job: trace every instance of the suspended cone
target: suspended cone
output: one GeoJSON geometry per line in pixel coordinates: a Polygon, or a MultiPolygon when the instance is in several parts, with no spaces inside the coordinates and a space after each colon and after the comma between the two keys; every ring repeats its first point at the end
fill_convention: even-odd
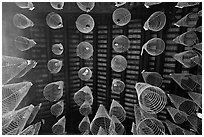
{"type": "Polygon", "coordinates": [[[178,110],[179,108],[179,110],[184,112],[188,115],[192,114],[197,108],[196,104],[192,101],[183,97],[178,96],[173,94],[167,94],[171,101],[178,110]]]}
{"type": "Polygon", "coordinates": [[[62,134],[66,131],[65,130],[66,119],[64,115],[62,118],[58,120],[58,122],[53,125],[52,128],[52,132],[55,134],[62,134]]]}
{"type": "Polygon", "coordinates": [[[202,109],[202,94],[194,92],[188,92],[188,94],[198,106],[202,109]]]}
{"type": "Polygon", "coordinates": [[[79,111],[82,116],[86,116],[87,115],[92,114],[92,108],[88,101],[86,101],[80,106],[79,111]]]}
{"type": "Polygon", "coordinates": [[[79,131],[83,133],[87,131],[90,131],[90,121],[88,116],[85,116],[80,123],[78,127],[79,131]]]}
{"type": "Polygon", "coordinates": [[[187,135],[196,135],[196,133],[192,132],[193,131],[185,130],[184,128],[184,134],[187,135]]]}
{"type": "MultiPolygon", "coordinates": [[[[9,96],[7,95],[3,95],[3,97],[5,97],[3,100],[2,101],[2,113],[3,115],[9,112],[10,111],[11,111],[15,110],[23,99],[27,94],[29,90],[33,84],[31,82],[27,82],[25,86],[25,83],[22,84],[23,87],[22,87],[17,91],[14,92],[13,90],[14,93],[10,95],[9,96]],[[6,96],[8,97],[6,97],[4,96],[6,96]]],[[[6,93],[6,89],[8,91],[8,90],[12,90],[13,85],[14,86],[13,84],[11,88],[7,85],[5,89],[5,85],[3,88],[4,92],[3,90],[3,93],[6,93]]],[[[12,92],[13,91],[9,92],[12,93],[12,92]]],[[[17,89],[19,88],[18,86],[17,89]]],[[[18,85],[19,87],[19,84],[18,85]]]]}
{"type": "Polygon", "coordinates": [[[202,119],[199,118],[195,115],[197,114],[192,114],[187,117],[187,118],[190,123],[195,131],[199,133],[200,134],[202,134],[202,119]]]}
{"type": "Polygon", "coordinates": [[[167,106],[167,110],[171,116],[175,123],[180,124],[181,124],[186,121],[186,114],[180,111],[179,110],[169,106],[168,108],[167,106]]]}
{"type": "Polygon", "coordinates": [[[109,116],[112,117],[112,115],[114,115],[121,121],[119,122],[123,122],[125,120],[126,116],[126,112],[124,108],[116,101],[113,99],[111,104],[109,112],[109,116]]]}
{"type": "MultiPolygon", "coordinates": [[[[180,35],[173,39],[173,43],[174,42],[178,44],[181,44],[185,46],[192,46],[198,42],[198,38],[196,33],[193,31],[188,31],[180,35]],[[190,42],[189,40],[190,38],[190,42]]],[[[185,52],[181,52],[181,53],[185,53],[188,51],[183,51],[185,52]]]]}
{"type": "Polygon", "coordinates": [[[177,125],[173,123],[168,120],[165,120],[165,122],[167,126],[167,127],[169,130],[171,135],[184,135],[185,133],[184,134],[184,129],[183,129],[177,125]]]}
{"type": "Polygon", "coordinates": [[[125,131],[125,129],[121,122],[120,121],[116,116],[112,115],[111,120],[113,121],[111,122],[115,124],[113,126],[114,130],[113,131],[118,135],[123,135],[125,131]]]}
{"type": "Polygon", "coordinates": [[[100,126],[107,132],[108,132],[111,120],[111,119],[107,112],[105,108],[101,103],[97,111],[95,116],[90,125],[90,129],[92,133],[92,134],[96,135],[97,134],[100,127],[100,126]]]}
{"type": "Polygon", "coordinates": [[[160,87],[162,83],[163,78],[162,78],[160,74],[156,72],[147,72],[146,70],[146,73],[144,69],[141,73],[145,82],[146,83],[147,83],[154,86],[160,87]]]}

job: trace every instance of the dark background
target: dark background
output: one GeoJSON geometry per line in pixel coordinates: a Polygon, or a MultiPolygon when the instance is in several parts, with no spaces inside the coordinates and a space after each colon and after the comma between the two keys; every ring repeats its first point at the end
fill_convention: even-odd
{"type": "MultiPolygon", "coordinates": [[[[11,83],[26,80],[30,81],[34,84],[31,88],[28,94],[20,104],[19,108],[31,104],[36,105],[42,102],[42,106],[33,123],[40,121],[41,119],[45,119],[45,123],[41,128],[39,134],[52,134],[51,128],[54,123],[64,115],[66,116],[66,132],[69,134],[81,134],[78,130],[78,125],[83,118],[78,111],[78,106],[73,102],[73,94],[85,85],[89,86],[93,92],[94,102],[92,107],[93,113],[89,115],[91,121],[95,115],[99,104],[103,104],[109,112],[110,105],[113,98],[117,101],[126,109],[127,117],[123,124],[126,129],[126,134],[131,134],[131,128],[134,117],[133,104],[137,104],[137,99],[136,92],[134,87],[136,82],[143,82],[141,71],[145,69],[147,71],[155,71],[161,74],[164,79],[163,83],[161,87],[166,93],[173,93],[188,98],[186,91],[184,91],[169,77],[169,73],[181,73],[188,72],[194,74],[201,74],[201,68],[197,66],[191,69],[185,68],[171,57],[175,54],[190,48],[182,45],[176,44],[172,41],[175,37],[187,31],[187,28],[182,27],[178,28],[172,24],[177,21],[191,11],[198,12],[202,8],[201,4],[193,7],[179,9],[174,7],[177,3],[164,3],[153,6],[148,9],[144,7],[144,3],[139,2],[135,3],[126,3],[123,7],[127,8],[131,13],[132,18],[128,25],[121,27],[115,25],[112,20],[112,13],[116,8],[113,2],[100,3],[96,3],[94,8],[89,14],[94,18],[95,24],[93,31],[88,34],[83,34],[78,31],[75,25],[75,21],[80,14],[85,13],[79,9],[75,3],[65,3],[63,10],[54,10],[49,3],[42,3],[34,2],[35,9],[32,11],[18,8],[14,3],[3,3],[2,6],[2,54],[36,60],[38,63],[36,67],[30,71],[22,79],[14,79],[11,83]],[[50,108],[53,103],[44,99],[42,92],[44,88],[48,83],[62,79],[65,83],[63,98],[65,101],[65,108],[63,114],[57,118],[51,115],[50,108]],[[131,47],[127,52],[122,54],[127,59],[128,65],[127,69],[121,73],[117,73],[111,70],[110,64],[112,57],[117,54],[112,48],[112,41],[115,37],[121,34],[125,35],[131,40],[131,47]],[[166,15],[167,19],[165,27],[160,32],[144,31],[143,25],[150,15],[156,11],[164,11],[166,15]],[[153,37],[157,37],[161,38],[165,41],[166,45],[165,51],[160,55],[155,57],[148,55],[145,51],[141,57],[140,52],[143,44],[153,37]],[[92,58],[88,61],[83,60],[76,56],[76,47],[80,42],[85,40],[91,43],[94,48],[94,53],[92,58]],[[28,51],[22,52],[16,49],[13,42],[16,36],[21,36],[19,35],[34,39],[38,44],[28,51]],[[21,13],[25,15],[35,23],[34,27],[21,30],[17,28],[13,25],[12,18],[17,13],[21,13]],[[56,11],[63,19],[63,28],[55,30],[48,27],[45,20],[48,13],[56,11]],[[63,60],[63,67],[59,73],[52,75],[47,68],[47,62],[53,58],[63,60]],[[114,78],[120,78],[126,85],[125,90],[120,94],[111,93],[111,83],[114,78]],[[89,66],[93,73],[93,77],[87,82],[84,82],[79,79],[77,73],[79,69],[84,66],[89,66]],[[58,56],[54,55],[51,51],[51,46],[56,43],[62,43],[64,47],[64,51],[62,55],[58,56]]],[[[166,119],[172,120],[165,108],[158,115],[159,120],[166,119]]],[[[178,126],[180,126],[186,129],[190,128],[189,122],[178,126]]],[[[198,22],[197,27],[202,24],[201,17],[198,22]]],[[[201,43],[201,33],[198,33],[199,39],[201,43]]],[[[169,100],[167,105],[172,105],[169,100]]]]}

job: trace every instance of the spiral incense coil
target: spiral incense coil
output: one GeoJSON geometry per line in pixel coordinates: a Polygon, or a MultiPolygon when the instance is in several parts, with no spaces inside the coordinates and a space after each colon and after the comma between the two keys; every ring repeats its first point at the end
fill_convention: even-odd
{"type": "Polygon", "coordinates": [[[52,132],[55,134],[59,134],[57,135],[62,134],[66,131],[65,130],[66,119],[64,115],[62,118],[58,120],[59,121],[52,126],[52,132]]]}
{"type": "Polygon", "coordinates": [[[165,120],[165,124],[167,125],[168,130],[169,130],[171,135],[184,135],[185,133],[184,134],[184,129],[183,129],[177,125],[173,123],[168,120],[165,120]]]}
{"type": "Polygon", "coordinates": [[[22,82],[20,83],[19,83],[3,85],[2,90],[2,115],[3,115],[11,111],[15,110],[23,99],[27,94],[29,90],[33,84],[30,82],[22,82]]]}
{"type": "Polygon", "coordinates": [[[164,12],[158,11],[156,12],[155,12],[148,18],[146,22],[145,22],[143,27],[145,31],[148,30],[154,31],[156,32],[162,30],[166,23],[166,14],[165,16],[164,12]]]}
{"type": "Polygon", "coordinates": [[[124,108],[116,101],[113,99],[111,104],[109,112],[109,116],[112,117],[112,115],[116,116],[120,122],[123,122],[125,120],[126,116],[126,112],[124,108]]]}
{"type": "Polygon", "coordinates": [[[58,117],[63,113],[64,109],[64,102],[65,101],[61,100],[51,106],[50,110],[51,114],[57,117],[58,117]]]}
{"type": "Polygon", "coordinates": [[[84,42],[80,42],[77,46],[76,51],[77,56],[81,58],[82,59],[89,60],[93,54],[94,50],[93,51],[93,47],[89,42],[83,41],[84,42]]]}
{"type": "Polygon", "coordinates": [[[51,74],[55,74],[59,72],[60,72],[61,68],[62,70],[62,65],[63,65],[62,61],[57,59],[52,59],[48,61],[47,66],[47,67],[51,74]]]}
{"type": "Polygon", "coordinates": [[[161,121],[157,120],[159,119],[151,118],[146,118],[142,120],[137,127],[137,131],[138,135],[163,135],[165,132],[165,128],[161,121]]]}
{"type": "Polygon", "coordinates": [[[88,67],[82,67],[78,72],[78,76],[82,81],[86,81],[90,80],[92,76],[92,72],[90,68],[88,67]]]}
{"type": "Polygon", "coordinates": [[[86,133],[84,132],[90,131],[90,121],[88,116],[85,116],[79,124],[78,128],[81,133],[86,133]]]}
{"type": "Polygon", "coordinates": [[[196,111],[197,109],[197,105],[191,100],[187,99],[183,97],[178,96],[173,94],[168,94],[168,98],[169,97],[171,101],[177,109],[184,112],[188,115],[190,115],[196,111]]]}
{"type": "Polygon", "coordinates": [[[27,106],[20,109],[16,111],[13,111],[8,114],[4,115],[2,118],[2,134],[4,135],[10,132],[11,133],[12,131],[14,135],[14,133],[17,133],[17,134],[21,132],[26,124],[27,121],[29,117],[33,110],[34,106],[32,105],[28,106],[27,106]],[[16,128],[18,131],[16,132],[16,128]]]}
{"type": "Polygon", "coordinates": [[[179,110],[169,106],[168,108],[167,106],[167,110],[171,116],[174,122],[178,124],[181,124],[186,121],[186,114],[181,111],[179,111],[179,110]]]}
{"type": "Polygon", "coordinates": [[[120,53],[122,53],[128,51],[128,50],[130,47],[130,41],[127,36],[123,35],[118,35],[120,36],[116,36],[112,42],[112,46],[115,52],[120,53]]]}
{"type": "Polygon", "coordinates": [[[115,7],[119,7],[125,5],[127,3],[125,2],[115,2],[115,7]]]}
{"type": "Polygon", "coordinates": [[[139,82],[138,84],[137,82],[135,87],[137,92],[139,104],[142,109],[146,112],[151,113],[149,114],[154,114],[158,113],[163,110],[167,102],[167,100],[165,92],[161,89],[157,87],[153,86],[150,85],[145,83],[141,83],[139,82]]]}
{"type": "Polygon", "coordinates": [[[52,47],[52,52],[56,55],[62,55],[62,54],[64,50],[64,48],[62,44],[60,43],[56,44],[53,44],[52,47]]]}
{"type": "Polygon", "coordinates": [[[116,93],[120,93],[119,94],[123,92],[125,88],[125,83],[122,81],[118,79],[113,79],[111,87],[112,92],[116,93]]]}
{"type": "Polygon", "coordinates": [[[64,82],[62,81],[56,81],[58,82],[53,82],[48,84],[44,87],[43,94],[46,100],[51,101],[49,102],[54,102],[59,100],[63,95],[64,82]]]}
{"type": "Polygon", "coordinates": [[[76,104],[80,107],[85,101],[89,102],[90,105],[94,104],[93,103],[93,97],[92,92],[89,86],[85,86],[82,88],[74,94],[74,100],[76,104]]]}
{"type": "Polygon", "coordinates": [[[107,112],[105,108],[101,103],[97,111],[95,116],[90,125],[90,129],[93,135],[96,135],[98,132],[100,127],[104,129],[106,133],[108,133],[110,125],[111,119],[107,112]]]}

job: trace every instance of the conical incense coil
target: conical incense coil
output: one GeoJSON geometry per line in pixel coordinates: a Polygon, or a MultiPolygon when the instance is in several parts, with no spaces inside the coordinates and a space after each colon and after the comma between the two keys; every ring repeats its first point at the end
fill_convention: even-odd
{"type": "Polygon", "coordinates": [[[154,5],[156,5],[161,3],[163,2],[145,2],[144,6],[147,8],[149,8],[154,5]]]}
{"type": "Polygon", "coordinates": [[[122,135],[126,132],[125,129],[125,128],[118,118],[114,115],[112,115],[111,120],[112,121],[114,122],[114,128],[115,126],[114,130],[115,128],[115,133],[118,135],[122,135]]]}
{"type": "Polygon", "coordinates": [[[149,40],[142,46],[141,54],[142,56],[144,49],[149,55],[153,56],[157,56],[163,53],[165,49],[165,42],[160,38],[153,38],[149,40]]]}
{"type": "Polygon", "coordinates": [[[198,13],[196,13],[190,12],[192,13],[189,13],[183,17],[174,24],[175,25],[179,27],[182,27],[180,26],[185,27],[194,27],[196,25],[199,18],[198,13]]]}
{"type": "Polygon", "coordinates": [[[122,6],[126,4],[126,2],[115,2],[115,6],[118,7],[122,6]]]}
{"type": "Polygon", "coordinates": [[[184,134],[184,129],[169,121],[170,120],[165,120],[165,124],[167,125],[168,129],[169,130],[171,135],[184,135],[185,133],[184,134]]]}
{"type": "Polygon", "coordinates": [[[100,126],[99,130],[98,131],[97,135],[107,135],[108,133],[100,126]]]}
{"type": "Polygon", "coordinates": [[[56,81],[58,82],[53,82],[46,85],[43,90],[43,94],[46,100],[51,101],[49,102],[54,102],[59,100],[63,95],[64,82],[62,81],[56,81]]]}
{"type": "Polygon", "coordinates": [[[194,130],[195,131],[199,133],[200,134],[202,134],[202,119],[199,118],[195,115],[197,114],[192,114],[188,116],[187,115],[187,119],[192,126],[194,130]]]}
{"type": "Polygon", "coordinates": [[[197,105],[191,100],[187,99],[183,97],[178,96],[173,94],[168,94],[168,98],[169,97],[171,101],[177,109],[184,112],[188,115],[190,115],[195,112],[196,108],[197,110],[197,105]]]}
{"type": "Polygon", "coordinates": [[[9,84],[2,87],[3,100],[2,101],[2,115],[3,115],[9,112],[10,111],[11,111],[15,110],[23,99],[27,94],[29,90],[33,84],[30,82],[23,82],[21,83],[13,84],[9,84]],[[15,85],[17,85],[17,87],[15,90],[15,85]]]}
{"type": "Polygon", "coordinates": [[[155,12],[148,18],[146,22],[145,22],[143,27],[145,31],[148,30],[154,31],[158,31],[162,30],[166,23],[166,14],[165,16],[164,12],[158,11],[156,12],[155,12]]]}
{"type": "Polygon", "coordinates": [[[149,114],[154,114],[158,113],[163,110],[167,102],[167,100],[165,92],[161,89],[157,87],[149,85],[150,84],[141,83],[143,84],[139,83],[136,83],[136,89],[138,97],[139,104],[142,109],[146,112],[151,113],[149,114]],[[138,86],[139,84],[143,86],[143,88],[137,88],[140,86],[138,86]]]}
{"type": "Polygon", "coordinates": [[[66,119],[64,115],[62,118],[58,120],[58,122],[53,125],[52,128],[52,132],[55,134],[62,134],[66,131],[65,130],[66,119]]]}
{"type": "Polygon", "coordinates": [[[135,120],[135,124],[136,128],[138,125],[143,119],[148,118],[157,118],[157,116],[152,114],[150,114],[141,109],[139,105],[138,104],[134,104],[134,110],[135,120]]]}
{"type": "Polygon", "coordinates": [[[96,135],[97,134],[100,127],[102,127],[105,131],[106,132],[108,133],[109,128],[111,120],[111,119],[107,112],[105,108],[101,103],[97,111],[95,116],[90,125],[90,129],[93,135],[96,135]]]}
{"type": "Polygon", "coordinates": [[[197,34],[193,31],[188,31],[180,35],[173,39],[173,43],[174,42],[178,44],[180,44],[186,46],[192,46],[197,43],[198,43],[198,38],[197,34]]]}
{"type": "Polygon", "coordinates": [[[182,10],[182,8],[194,6],[199,5],[199,2],[178,2],[176,6],[174,7],[181,8],[182,10]]]}
{"type": "Polygon", "coordinates": [[[22,58],[7,56],[2,56],[2,84],[6,84],[19,74],[22,70],[26,68],[28,64],[28,61],[22,58]]]}
{"type": "Polygon", "coordinates": [[[42,105],[42,103],[40,103],[40,104],[35,106],[32,113],[31,114],[27,122],[27,124],[31,124],[34,120],[36,116],[42,105]]]}
{"type": "Polygon", "coordinates": [[[88,116],[85,116],[80,123],[79,122],[78,128],[81,133],[83,133],[87,131],[90,131],[90,121],[88,116]]]}
{"type": "Polygon", "coordinates": [[[137,125],[133,122],[132,121],[132,125],[131,132],[134,134],[132,135],[137,135],[136,126],[137,125]]]}
{"type": "Polygon", "coordinates": [[[80,106],[86,101],[88,101],[91,106],[93,103],[93,98],[91,88],[90,90],[89,86],[85,86],[82,88],[74,94],[74,100],[77,105],[80,106]]]}
{"type": "Polygon", "coordinates": [[[34,130],[35,128],[34,135],[38,135],[39,131],[41,127],[41,122],[42,121],[38,122],[35,124],[34,125],[34,130]]]}
{"type": "Polygon", "coordinates": [[[137,127],[137,131],[138,135],[163,135],[165,132],[165,128],[161,121],[157,120],[159,119],[151,118],[146,118],[142,120],[137,127]]]}
{"type": "Polygon", "coordinates": [[[109,116],[112,117],[112,115],[116,116],[119,120],[121,122],[123,122],[125,120],[126,116],[126,112],[124,108],[116,101],[113,99],[111,104],[109,112],[109,116]]]}
{"type": "Polygon", "coordinates": [[[191,90],[193,91],[198,85],[192,78],[193,75],[191,74],[187,74],[175,73],[171,73],[169,76],[184,90],[191,90]]]}
{"type": "Polygon", "coordinates": [[[191,47],[198,50],[201,51],[202,51],[202,43],[198,43],[194,45],[191,47]]]}
{"type": "Polygon", "coordinates": [[[63,113],[64,109],[64,102],[65,101],[61,100],[51,106],[50,110],[51,114],[57,117],[61,115],[63,113]]]}
{"type": "Polygon", "coordinates": [[[186,121],[186,114],[181,111],[179,111],[179,110],[169,106],[168,108],[167,106],[167,110],[171,116],[174,122],[178,124],[181,124],[186,121]]]}
{"type": "Polygon", "coordinates": [[[202,109],[202,94],[194,92],[188,92],[188,94],[198,106],[202,109]]]}
{"type": "Polygon", "coordinates": [[[186,51],[179,53],[173,55],[173,58],[183,65],[184,67],[189,68],[195,67],[197,64],[195,61],[195,59],[199,59],[200,57],[200,55],[196,52],[192,50],[188,50],[190,51],[186,51]]]}
{"type": "Polygon", "coordinates": [[[160,87],[163,81],[163,79],[161,75],[159,73],[155,72],[148,72],[144,70],[141,72],[143,78],[145,82],[146,83],[147,83],[154,86],[160,87]]]}
{"type": "Polygon", "coordinates": [[[18,130],[17,134],[21,132],[26,124],[27,121],[29,117],[33,110],[34,106],[32,105],[28,106],[27,106],[20,109],[16,111],[12,111],[11,113],[12,113],[11,115],[7,115],[3,116],[2,121],[4,121],[4,123],[2,129],[2,133],[3,135],[8,133],[16,129],[18,129],[18,130]],[[8,120],[5,120],[6,119],[8,120]]]}
{"type": "Polygon", "coordinates": [[[21,132],[19,135],[34,135],[34,132],[35,130],[33,125],[28,126],[26,129],[25,129],[22,131],[21,132]]]}
{"type": "Polygon", "coordinates": [[[86,101],[80,106],[79,111],[82,116],[89,116],[87,115],[92,114],[92,108],[89,102],[87,101],[86,101]]]}

